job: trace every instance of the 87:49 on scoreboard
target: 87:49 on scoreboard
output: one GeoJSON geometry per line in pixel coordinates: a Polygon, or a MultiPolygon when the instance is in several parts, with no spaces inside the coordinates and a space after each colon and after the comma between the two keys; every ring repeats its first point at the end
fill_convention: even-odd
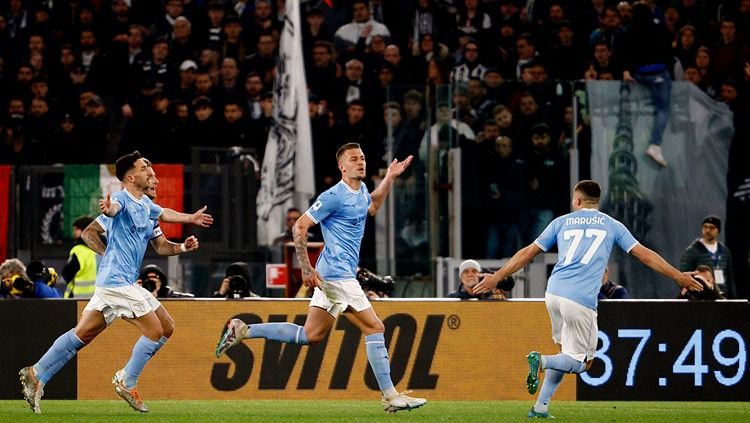
{"type": "Polygon", "coordinates": [[[580,375],[577,384],[577,399],[582,400],[633,400],[750,401],[750,378],[747,374],[750,305],[746,302],[710,302],[704,303],[668,301],[656,304],[652,302],[602,303],[599,309],[599,341],[594,362],[590,370],[580,375]]]}

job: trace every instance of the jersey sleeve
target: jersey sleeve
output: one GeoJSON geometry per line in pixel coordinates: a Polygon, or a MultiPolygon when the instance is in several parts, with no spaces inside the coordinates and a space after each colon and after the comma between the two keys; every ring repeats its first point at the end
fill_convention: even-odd
{"type": "Polygon", "coordinates": [[[109,217],[103,214],[100,214],[95,220],[97,221],[102,228],[105,234],[107,233],[109,225],[109,223],[111,220],[109,217]]]}
{"type": "Polygon", "coordinates": [[[123,209],[124,208],[126,203],[125,198],[124,198],[126,194],[125,190],[123,190],[114,193],[110,195],[110,203],[111,205],[115,204],[119,204],[119,209],[115,216],[120,213],[123,209]]]}
{"type": "Polygon", "coordinates": [[[615,231],[616,237],[615,239],[617,243],[625,252],[629,253],[639,242],[635,238],[630,232],[625,225],[620,222],[615,220],[615,231]]]}
{"type": "Polygon", "coordinates": [[[558,217],[550,223],[533,243],[546,252],[556,244],[557,240],[558,227],[561,221],[558,217]]]}
{"type": "Polygon", "coordinates": [[[329,191],[327,191],[319,196],[316,201],[305,213],[314,223],[318,224],[330,215],[336,210],[340,208],[340,199],[329,191]]]}
{"type": "Polygon", "coordinates": [[[154,220],[159,218],[163,212],[163,211],[162,207],[148,199],[149,205],[149,219],[154,220]]]}

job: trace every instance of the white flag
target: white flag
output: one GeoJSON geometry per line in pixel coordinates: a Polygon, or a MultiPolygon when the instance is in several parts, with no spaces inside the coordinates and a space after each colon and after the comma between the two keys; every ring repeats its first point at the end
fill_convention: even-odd
{"type": "Polygon", "coordinates": [[[302,40],[299,9],[299,0],[288,0],[286,4],[285,21],[280,41],[279,54],[274,83],[274,121],[267,142],[262,168],[260,188],[257,195],[258,231],[258,244],[268,246],[285,229],[284,224],[287,208],[295,207],[305,211],[314,193],[314,177],[312,151],[312,141],[308,108],[308,97],[302,50],[302,40]]]}

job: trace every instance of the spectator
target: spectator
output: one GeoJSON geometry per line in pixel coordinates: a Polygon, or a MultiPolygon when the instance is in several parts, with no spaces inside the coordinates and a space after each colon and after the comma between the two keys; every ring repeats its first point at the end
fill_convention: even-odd
{"type": "Polygon", "coordinates": [[[424,35],[428,34],[432,36],[436,44],[446,44],[452,41],[456,25],[450,14],[445,11],[432,0],[416,0],[414,8],[408,16],[414,16],[411,26],[410,39],[413,44],[420,44],[424,35]]]}
{"type": "Polygon", "coordinates": [[[315,43],[312,52],[312,65],[306,68],[308,87],[312,93],[314,93],[324,99],[330,101],[334,99],[330,92],[330,87],[335,86],[337,77],[342,73],[340,67],[333,59],[333,47],[331,43],[327,41],[320,40],[315,43]]]}
{"type": "Polygon", "coordinates": [[[257,39],[257,48],[256,52],[247,57],[242,63],[242,67],[244,70],[243,74],[247,74],[247,72],[252,71],[257,72],[260,76],[264,85],[269,87],[273,85],[273,76],[276,65],[277,55],[276,51],[277,47],[277,43],[274,37],[271,33],[261,33],[257,39]]]}
{"type": "MultiPolygon", "coordinates": [[[[261,35],[266,34],[281,33],[281,23],[272,16],[272,6],[270,0],[256,0],[254,6],[252,20],[243,26],[248,30],[243,32],[249,47],[253,50],[248,53],[258,52],[254,49],[259,45],[261,35]]],[[[246,17],[244,22],[247,22],[246,17]]]]}
{"type": "MultiPolygon", "coordinates": [[[[56,163],[68,164],[72,164],[80,162],[78,157],[81,147],[81,141],[78,127],[72,114],[66,113],[59,118],[59,126],[55,128],[52,134],[49,148],[45,151],[46,155],[45,163],[58,164],[56,163]]],[[[64,279],[68,282],[68,277],[64,279]]],[[[66,273],[63,273],[64,278],[66,273]]]]}
{"type": "Polygon", "coordinates": [[[660,166],[666,166],[667,162],[662,153],[661,145],[670,113],[671,77],[666,66],[671,62],[670,37],[663,25],[656,24],[654,16],[650,8],[646,4],[638,3],[633,8],[633,20],[631,25],[618,41],[617,54],[622,61],[623,71],[623,80],[629,82],[637,82],[644,85],[649,89],[654,107],[654,116],[649,144],[645,154],[660,166]]]}
{"type": "Polygon", "coordinates": [[[479,45],[475,40],[470,40],[465,43],[462,49],[462,61],[455,67],[454,67],[450,75],[450,83],[457,85],[468,82],[469,79],[473,77],[482,78],[487,68],[479,61],[480,56],[479,45]]]}
{"type": "Polygon", "coordinates": [[[576,42],[574,28],[570,21],[564,20],[558,25],[553,44],[549,57],[549,62],[551,65],[551,73],[554,79],[567,80],[573,80],[577,79],[581,72],[581,66],[584,62],[585,53],[584,49],[576,42]]]}
{"type": "Polygon", "coordinates": [[[555,148],[551,144],[551,134],[549,126],[543,122],[533,126],[530,131],[532,148],[523,158],[528,170],[527,177],[527,198],[526,207],[522,214],[524,221],[522,225],[522,245],[532,243],[547,225],[552,221],[556,211],[560,205],[557,199],[559,195],[561,183],[560,166],[560,159],[555,148]]]}
{"type": "Polygon", "coordinates": [[[474,295],[472,292],[473,287],[479,282],[480,278],[481,267],[477,261],[469,259],[462,262],[459,266],[459,274],[461,282],[455,291],[448,294],[448,297],[463,299],[502,300],[506,300],[509,292],[515,284],[511,276],[506,280],[499,283],[497,287],[491,291],[480,295],[474,295]]]}
{"type": "Polygon", "coordinates": [[[223,39],[223,26],[222,24],[225,14],[224,4],[222,0],[211,0],[207,7],[207,21],[202,33],[200,45],[217,46],[221,44],[223,39]]]}
{"type": "Polygon", "coordinates": [[[708,215],[703,221],[701,229],[702,235],[691,243],[683,253],[680,262],[680,267],[681,271],[689,271],[694,270],[700,265],[706,265],[711,267],[713,275],[713,279],[719,290],[729,298],[737,298],[736,286],[733,277],[731,253],[724,243],[718,241],[718,236],[721,230],[721,221],[719,217],[712,215],[708,215]]]}
{"type": "Polygon", "coordinates": [[[598,299],[624,299],[628,298],[628,293],[627,289],[623,286],[612,282],[609,278],[609,269],[608,265],[605,269],[602,279],[602,285],[598,295],[598,299]]]}
{"type": "Polygon", "coordinates": [[[371,18],[369,8],[368,2],[364,0],[355,0],[351,2],[353,21],[340,27],[334,34],[335,43],[340,55],[347,57],[353,54],[356,46],[360,38],[364,38],[366,44],[370,44],[372,36],[379,35],[390,38],[390,33],[387,27],[371,18]]]}
{"type": "Polygon", "coordinates": [[[709,265],[700,265],[695,268],[696,274],[692,277],[700,282],[703,287],[703,290],[699,292],[693,291],[689,291],[683,288],[679,293],[677,298],[681,299],[696,300],[714,300],[725,299],[716,283],[714,270],[709,265]]]}
{"type": "Polygon", "coordinates": [[[173,90],[173,97],[185,101],[191,101],[196,95],[195,85],[196,73],[198,67],[195,61],[189,59],[182,62],[179,67],[179,80],[176,87],[173,90]]]}
{"type": "Polygon", "coordinates": [[[230,101],[235,101],[241,99],[244,88],[240,81],[240,70],[238,66],[238,62],[232,57],[225,57],[221,63],[220,80],[217,86],[215,99],[220,106],[230,101]]]}
{"type": "Polygon", "coordinates": [[[362,62],[356,59],[352,59],[347,62],[345,66],[344,76],[337,83],[335,95],[330,104],[332,110],[338,115],[342,113],[350,102],[357,100],[367,104],[370,100],[370,86],[368,82],[364,80],[364,66],[362,62]]]}
{"type": "Polygon", "coordinates": [[[510,257],[517,251],[521,241],[520,222],[520,212],[524,207],[526,188],[526,164],[518,159],[513,153],[513,140],[507,136],[498,136],[494,142],[492,155],[485,159],[486,167],[489,171],[484,176],[480,195],[485,205],[482,216],[486,235],[486,258],[497,258],[510,257]]]}
{"type": "Polygon", "coordinates": [[[183,0],[167,0],[164,4],[164,14],[154,22],[149,31],[151,38],[159,38],[164,37],[171,33],[172,33],[176,19],[182,15],[184,11],[183,0]]]}
{"type": "Polygon", "coordinates": [[[308,10],[303,23],[303,50],[305,55],[306,69],[309,69],[314,53],[314,47],[318,45],[318,42],[328,42],[334,38],[325,22],[322,10],[318,7],[314,7],[308,10]]]}
{"type": "Polygon", "coordinates": [[[248,56],[251,52],[247,47],[244,39],[243,38],[243,28],[237,15],[229,14],[225,16],[223,25],[224,39],[220,49],[221,57],[228,58],[226,57],[232,58],[238,61],[248,56]]]}
{"type": "Polygon", "coordinates": [[[192,39],[192,23],[185,16],[180,16],[175,19],[172,32],[167,37],[169,41],[170,61],[177,66],[187,60],[192,60],[196,59],[196,46],[192,39]]]}

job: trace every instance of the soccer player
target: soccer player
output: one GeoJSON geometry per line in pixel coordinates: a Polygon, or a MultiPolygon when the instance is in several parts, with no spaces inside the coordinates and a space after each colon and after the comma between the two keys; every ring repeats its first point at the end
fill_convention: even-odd
{"type": "Polygon", "coordinates": [[[390,376],[389,358],[384,339],[384,326],[375,313],[368,299],[356,279],[356,270],[359,260],[359,248],[363,236],[367,214],[374,215],[382,205],[392,186],[394,179],[403,173],[412,161],[412,155],[403,161],[393,160],[379,186],[370,195],[363,181],[366,176],[366,159],[358,143],[346,143],[337,150],[336,157],[342,178],[336,185],[321,194],[313,205],[298,219],[293,228],[293,235],[298,259],[301,266],[303,283],[314,290],[304,327],[289,323],[269,323],[248,325],[238,319],[231,319],[217,345],[216,353],[218,357],[231,347],[248,338],[263,338],[291,344],[312,345],[320,343],[329,332],[340,313],[346,312],[349,320],[365,334],[365,345],[368,359],[381,391],[385,411],[392,412],[417,408],[427,404],[424,398],[413,398],[396,391],[390,376]],[[320,223],[325,246],[315,268],[311,265],[307,250],[307,235],[309,228],[320,223]]]}
{"type": "MultiPolygon", "coordinates": [[[[150,293],[135,283],[147,242],[153,238],[154,225],[153,220],[178,223],[194,223],[203,226],[212,223],[212,217],[203,213],[205,208],[191,215],[160,208],[144,195],[152,185],[153,171],[137,151],[118,159],[115,165],[117,177],[123,184],[124,190],[114,194],[108,199],[100,201],[100,210],[112,220],[107,225],[107,247],[94,243],[88,245],[96,251],[104,253],[97,277],[94,295],[87,305],[77,326],[59,337],[35,365],[21,369],[19,373],[24,396],[34,413],[40,413],[40,403],[44,386],[72,357],[118,317],[122,317],[137,327],[142,333],[125,368],[118,371],[114,377],[115,391],[135,409],[144,412],[148,411],[136,389],[137,379],[146,363],[166,342],[164,326],[173,331],[174,322],[162,323],[152,307],[157,305],[150,293]]],[[[182,244],[171,245],[166,248],[174,253],[192,251],[199,247],[197,239],[191,236],[182,244]]]]}
{"type": "Polygon", "coordinates": [[[574,187],[572,203],[573,212],[554,219],[534,242],[516,253],[507,264],[492,275],[488,275],[472,289],[476,295],[492,290],[498,282],[511,275],[531,261],[540,252],[548,251],[555,243],[558,247],[558,260],[548,281],[545,301],[552,325],[553,340],[561,346],[561,353],[554,355],[542,355],[534,350],[528,354],[529,372],[526,383],[530,394],[536,393],[539,382],[539,371],[547,371],[537,402],[528,413],[529,418],[549,418],[548,405],[565,372],[579,374],[589,369],[593,360],[598,340],[597,313],[597,295],[600,289],[602,277],[614,244],[633,255],[650,268],[673,279],[682,287],[692,290],[701,291],[701,285],[691,277],[692,273],[681,273],[655,252],[641,245],[622,223],[598,210],[601,189],[597,181],[583,180],[574,187]]]}

